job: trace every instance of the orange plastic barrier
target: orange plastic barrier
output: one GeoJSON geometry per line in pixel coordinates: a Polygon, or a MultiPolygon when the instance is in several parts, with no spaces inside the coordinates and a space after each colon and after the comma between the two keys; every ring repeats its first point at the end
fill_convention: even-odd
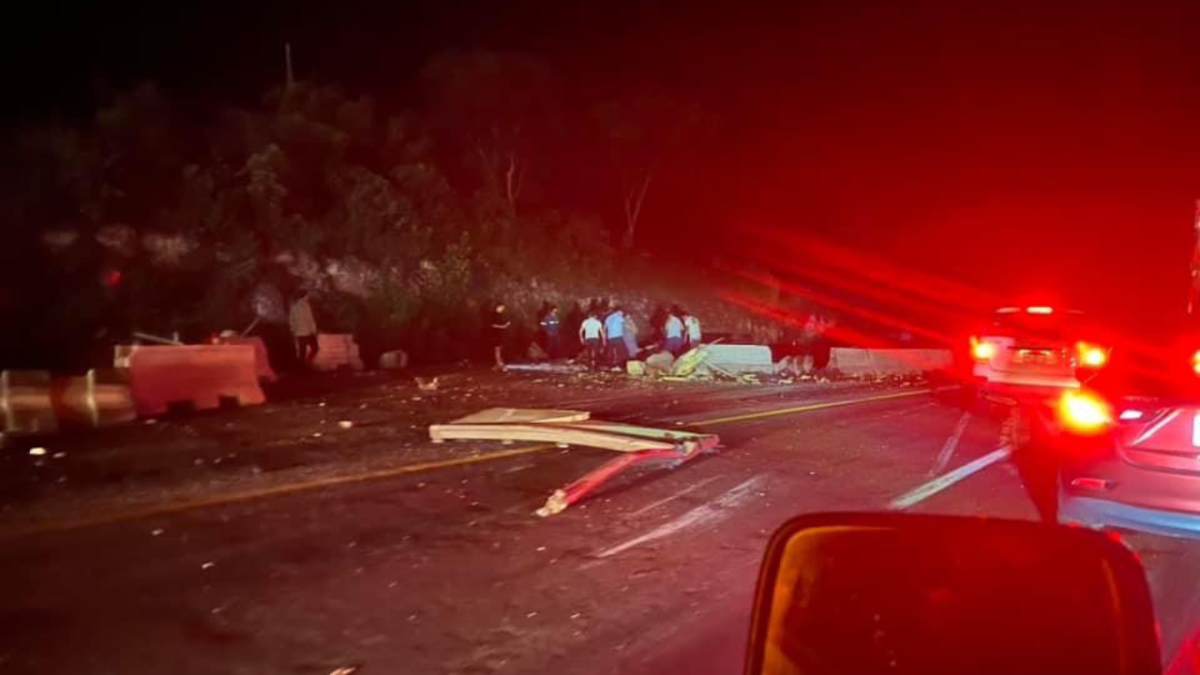
{"type": "Polygon", "coordinates": [[[256,336],[242,337],[236,337],[220,338],[220,344],[227,345],[237,345],[244,344],[252,346],[255,351],[257,376],[260,380],[268,382],[276,382],[278,378],[271,366],[268,352],[262,338],[256,336]]]}
{"type": "Polygon", "coordinates": [[[209,409],[219,407],[222,398],[233,399],[241,406],[262,404],[266,399],[259,385],[255,348],[249,344],[237,345],[133,346],[116,346],[115,365],[119,368],[128,368],[130,384],[136,409],[140,416],[163,415],[171,404],[189,403],[196,409],[209,409]]]}
{"type": "Polygon", "coordinates": [[[342,368],[348,368],[354,370],[362,370],[364,366],[359,353],[359,348],[351,334],[323,334],[318,334],[318,342],[319,350],[312,364],[313,369],[321,371],[330,371],[342,368]]]}

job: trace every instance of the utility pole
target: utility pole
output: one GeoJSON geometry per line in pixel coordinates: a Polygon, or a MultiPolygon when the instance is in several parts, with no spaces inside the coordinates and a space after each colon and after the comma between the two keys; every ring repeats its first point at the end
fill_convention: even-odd
{"type": "Polygon", "coordinates": [[[290,90],[294,83],[290,42],[285,42],[285,47],[284,51],[286,72],[285,91],[290,90]]]}

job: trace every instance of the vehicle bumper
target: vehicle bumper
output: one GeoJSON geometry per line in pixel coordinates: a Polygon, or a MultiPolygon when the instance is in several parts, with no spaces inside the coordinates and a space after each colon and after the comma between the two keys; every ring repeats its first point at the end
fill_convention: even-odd
{"type": "Polygon", "coordinates": [[[1079,381],[1074,372],[1050,373],[1044,373],[1013,371],[1002,371],[996,370],[986,364],[975,364],[971,375],[985,386],[1003,389],[1045,389],[1050,390],[1075,389],[1080,387],[1079,381]]]}
{"type": "Polygon", "coordinates": [[[1103,527],[1124,529],[1176,537],[1200,538],[1200,514],[1169,511],[1135,506],[1105,499],[1085,497],[1064,493],[1060,495],[1059,510],[1060,523],[1072,523],[1094,528],[1103,527]]]}
{"type": "Polygon", "coordinates": [[[981,397],[1002,403],[1041,404],[1046,404],[1059,399],[1065,390],[1078,388],[1078,383],[1074,386],[1058,385],[1042,385],[1014,384],[1003,382],[976,380],[976,389],[981,397]]]}
{"type": "Polygon", "coordinates": [[[1092,462],[1064,463],[1060,474],[1059,497],[1059,517],[1061,522],[1072,522],[1092,527],[1113,527],[1173,536],[1200,537],[1200,475],[1190,475],[1145,469],[1131,465],[1115,456],[1092,462]],[[1081,487],[1072,482],[1077,481],[1104,481],[1105,487],[1081,487]]]}

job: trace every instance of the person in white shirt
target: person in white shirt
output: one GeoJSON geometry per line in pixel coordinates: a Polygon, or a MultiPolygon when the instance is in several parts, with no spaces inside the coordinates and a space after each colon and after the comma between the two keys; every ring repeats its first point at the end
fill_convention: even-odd
{"type": "Polygon", "coordinates": [[[594,369],[606,346],[607,340],[603,324],[593,311],[581,324],[579,332],[580,341],[583,345],[582,359],[588,363],[589,368],[594,369]]]}
{"type": "Polygon", "coordinates": [[[679,316],[679,312],[677,308],[673,308],[666,318],[664,325],[664,332],[665,342],[664,349],[677,357],[682,350],[684,330],[683,323],[679,316]]]}
{"type": "Polygon", "coordinates": [[[296,344],[297,355],[302,366],[309,366],[315,358],[319,350],[318,330],[307,290],[302,289],[289,307],[289,325],[296,344]]]}
{"type": "Polygon", "coordinates": [[[685,312],[682,320],[686,334],[686,342],[689,347],[696,347],[700,345],[702,340],[702,335],[700,322],[698,318],[689,312],[685,312]]]}

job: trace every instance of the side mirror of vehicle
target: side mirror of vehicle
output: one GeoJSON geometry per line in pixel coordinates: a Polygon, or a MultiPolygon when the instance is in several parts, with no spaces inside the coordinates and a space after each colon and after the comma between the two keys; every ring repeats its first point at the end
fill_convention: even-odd
{"type": "Polygon", "coordinates": [[[802,516],[786,523],[771,539],[760,575],[753,611],[746,673],[753,675],[988,673],[1088,673],[1092,675],[1138,675],[1162,672],[1153,608],[1144,574],[1134,554],[1119,542],[1094,531],[1028,522],[942,516],[858,513],[802,516]]]}

